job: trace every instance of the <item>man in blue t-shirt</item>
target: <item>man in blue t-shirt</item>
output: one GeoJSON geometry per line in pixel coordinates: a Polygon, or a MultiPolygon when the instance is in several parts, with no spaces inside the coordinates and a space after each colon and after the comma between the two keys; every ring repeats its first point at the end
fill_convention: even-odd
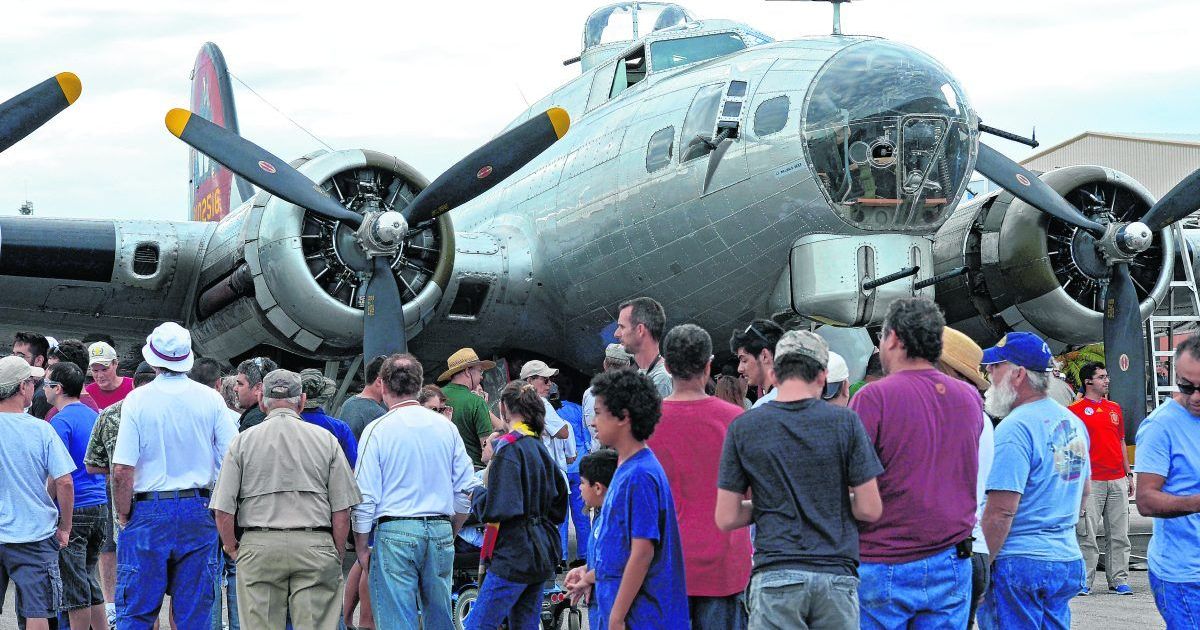
{"type": "Polygon", "coordinates": [[[1070,626],[1069,601],[1084,588],[1084,562],[1074,533],[1086,494],[1090,469],[1088,433],[1082,422],[1064,407],[1047,397],[1053,359],[1046,343],[1033,333],[1013,332],[984,352],[983,361],[992,383],[984,398],[987,413],[1003,419],[995,432],[995,456],[986,487],[988,494],[982,527],[993,563],[992,582],[977,613],[980,628],[1046,627],[1066,629],[1070,626]]]}
{"type": "Polygon", "coordinates": [[[587,547],[590,536],[590,521],[584,509],[584,504],[580,489],[579,465],[582,458],[591,451],[591,434],[584,422],[583,408],[579,404],[562,400],[557,383],[551,383],[549,400],[560,418],[569,424],[575,444],[576,456],[567,466],[568,485],[570,490],[569,502],[570,508],[569,518],[560,527],[560,532],[562,547],[562,559],[564,563],[568,562],[569,522],[574,524],[577,542],[577,555],[579,564],[584,564],[584,560],[587,556],[587,547]]]}
{"type": "Polygon", "coordinates": [[[105,476],[87,473],[83,461],[98,413],[79,401],[84,383],[84,375],[78,366],[70,362],[60,362],[49,368],[43,387],[48,401],[57,411],[50,423],[67,448],[76,468],[72,474],[74,497],[70,543],[58,557],[63,586],[63,606],[72,627],[82,628],[91,627],[101,628],[107,625],[103,594],[98,579],[97,567],[101,550],[112,535],[106,490],[105,476]]]}
{"type": "Polygon", "coordinates": [[[1148,551],[1149,577],[1156,604],[1168,628],[1192,628],[1200,618],[1200,535],[1200,338],[1192,336],[1180,343],[1176,350],[1175,364],[1178,392],[1143,421],[1137,431],[1136,492],[1138,510],[1142,515],[1154,517],[1153,532],[1148,551]]]}
{"type": "Polygon", "coordinates": [[[16,591],[17,614],[26,618],[28,630],[40,630],[48,627],[47,619],[55,617],[61,604],[61,582],[58,563],[59,549],[66,546],[72,529],[73,486],[71,474],[75,467],[68,452],[47,423],[24,412],[32,400],[37,383],[45,374],[41,367],[32,367],[17,354],[0,359],[0,455],[0,551],[0,608],[10,580],[16,591]],[[47,478],[53,479],[54,494],[58,500],[58,509],[47,490],[47,478]]]}
{"type": "Polygon", "coordinates": [[[336,392],[336,385],[331,379],[325,378],[321,372],[315,369],[309,368],[300,373],[304,393],[308,398],[301,415],[302,419],[311,424],[322,427],[335,436],[352,470],[357,462],[357,440],[348,424],[327,414],[322,405],[329,403],[336,392]]]}
{"type": "Polygon", "coordinates": [[[592,382],[596,411],[595,423],[599,441],[617,451],[618,465],[602,507],[603,518],[594,545],[595,597],[601,619],[607,619],[607,628],[614,630],[626,628],[666,628],[688,630],[690,623],[682,553],[672,494],[665,472],[652,451],[645,445],[660,417],[660,401],[658,390],[648,376],[627,368],[597,375],[592,382]]]}

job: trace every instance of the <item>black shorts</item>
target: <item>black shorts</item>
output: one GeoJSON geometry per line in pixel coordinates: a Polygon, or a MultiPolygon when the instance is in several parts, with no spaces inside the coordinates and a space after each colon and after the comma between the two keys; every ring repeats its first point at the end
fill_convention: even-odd
{"type": "MultiPolygon", "coordinates": [[[[26,543],[0,543],[0,594],[6,593],[10,581],[16,587],[17,615],[30,619],[46,619],[56,617],[61,603],[62,585],[59,569],[59,552],[57,543],[53,536],[44,540],[26,543]]],[[[0,596],[0,610],[4,601],[0,596]]]]}
{"type": "Polygon", "coordinates": [[[106,541],[111,517],[108,505],[102,505],[74,509],[72,517],[72,527],[68,545],[59,551],[59,564],[63,590],[62,605],[64,610],[75,610],[105,603],[99,582],[97,566],[100,552],[106,541]]]}

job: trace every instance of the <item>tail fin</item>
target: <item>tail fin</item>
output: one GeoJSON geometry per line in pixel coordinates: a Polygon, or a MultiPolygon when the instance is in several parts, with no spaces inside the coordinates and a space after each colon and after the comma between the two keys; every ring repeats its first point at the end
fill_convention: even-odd
{"type": "MultiPolygon", "coordinates": [[[[219,221],[230,212],[253,194],[253,189],[248,183],[237,177],[228,169],[192,148],[190,152],[190,194],[191,221],[219,221]]],[[[204,44],[197,56],[193,70],[190,107],[191,111],[238,134],[238,126],[229,74],[222,53],[216,44],[209,42],[204,44]]]]}

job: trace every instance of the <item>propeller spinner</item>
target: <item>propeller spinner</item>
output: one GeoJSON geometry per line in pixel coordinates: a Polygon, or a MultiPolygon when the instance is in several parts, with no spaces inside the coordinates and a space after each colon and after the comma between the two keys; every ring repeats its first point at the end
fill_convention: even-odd
{"type": "Polygon", "coordinates": [[[1105,362],[1111,379],[1109,396],[1122,407],[1128,428],[1135,430],[1145,415],[1144,384],[1146,361],[1140,306],[1129,267],[1136,257],[1151,246],[1154,233],[1200,209],[1200,170],[1192,173],[1167,193],[1137,221],[1104,225],[1088,218],[1034,174],[985,144],[980,143],[976,170],[1018,198],[1045,213],[1087,232],[1094,237],[1094,247],[1099,259],[1109,270],[1103,295],[1105,362]]]}
{"type": "Polygon", "coordinates": [[[390,265],[391,258],[399,251],[410,228],[422,228],[424,224],[485,192],[522,167],[563,136],[569,128],[569,116],[565,110],[556,107],[530,119],[491,140],[452,166],[415,197],[401,212],[389,210],[360,215],[347,209],[319,188],[314,182],[273,154],[241,136],[183,109],[172,109],[166,116],[166,126],[173,135],[269,193],[330,220],[343,222],[356,229],[356,242],[371,261],[371,276],[365,291],[363,343],[365,358],[407,351],[407,342],[401,294],[390,265]]]}

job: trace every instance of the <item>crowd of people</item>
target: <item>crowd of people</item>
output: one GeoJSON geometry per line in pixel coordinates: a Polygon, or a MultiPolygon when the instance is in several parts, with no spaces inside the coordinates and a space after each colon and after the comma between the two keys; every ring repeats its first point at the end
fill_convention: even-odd
{"type": "Polygon", "coordinates": [[[483,387],[484,374],[497,366],[466,347],[451,355],[433,384],[412,354],[373,357],[364,367],[364,387],[331,416],[336,384],[318,370],[286,370],[265,356],[246,359],[227,377],[218,362],[193,356],[189,331],[171,322],[155,328],[141,349],[142,362],[125,377],[112,340],[56,342],[36,333],[18,333],[0,371],[0,594],[12,583],[25,628],[155,628],[167,594],[172,628],[451,628],[454,555],[477,554],[482,582],[465,624],[469,628],[538,628],[546,584],[559,577],[573,604],[586,608],[590,629],[659,628],[1068,628],[1070,598],[1091,594],[1102,530],[1109,591],[1128,595],[1128,499],[1136,493],[1139,511],[1156,519],[1149,554],[1151,591],[1168,628],[1195,628],[1200,602],[1200,339],[1189,338],[1176,349],[1179,394],[1151,414],[1138,430],[1137,485],[1126,449],[1122,410],[1108,398],[1108,375],[1100,363],[1084,366],[1078,396],[1062,395],[1049,346],[1032,333],[1013,332],[987,350],[946,324],[935,303],[922,297],[892,303],[863,378],[853,383],[847,361],[816,334],[757,318],[728,339],[737,370],[715,370],[713,338],[693,323],[666,329],[666,315],[656,300],[641,297],[620,305],[615,336],[579,404],[564,399],[559,370],[534,358],[493,397],[483,387]],[[354,565],[343,577],[344,556],[351,548],[354,565]]]}

